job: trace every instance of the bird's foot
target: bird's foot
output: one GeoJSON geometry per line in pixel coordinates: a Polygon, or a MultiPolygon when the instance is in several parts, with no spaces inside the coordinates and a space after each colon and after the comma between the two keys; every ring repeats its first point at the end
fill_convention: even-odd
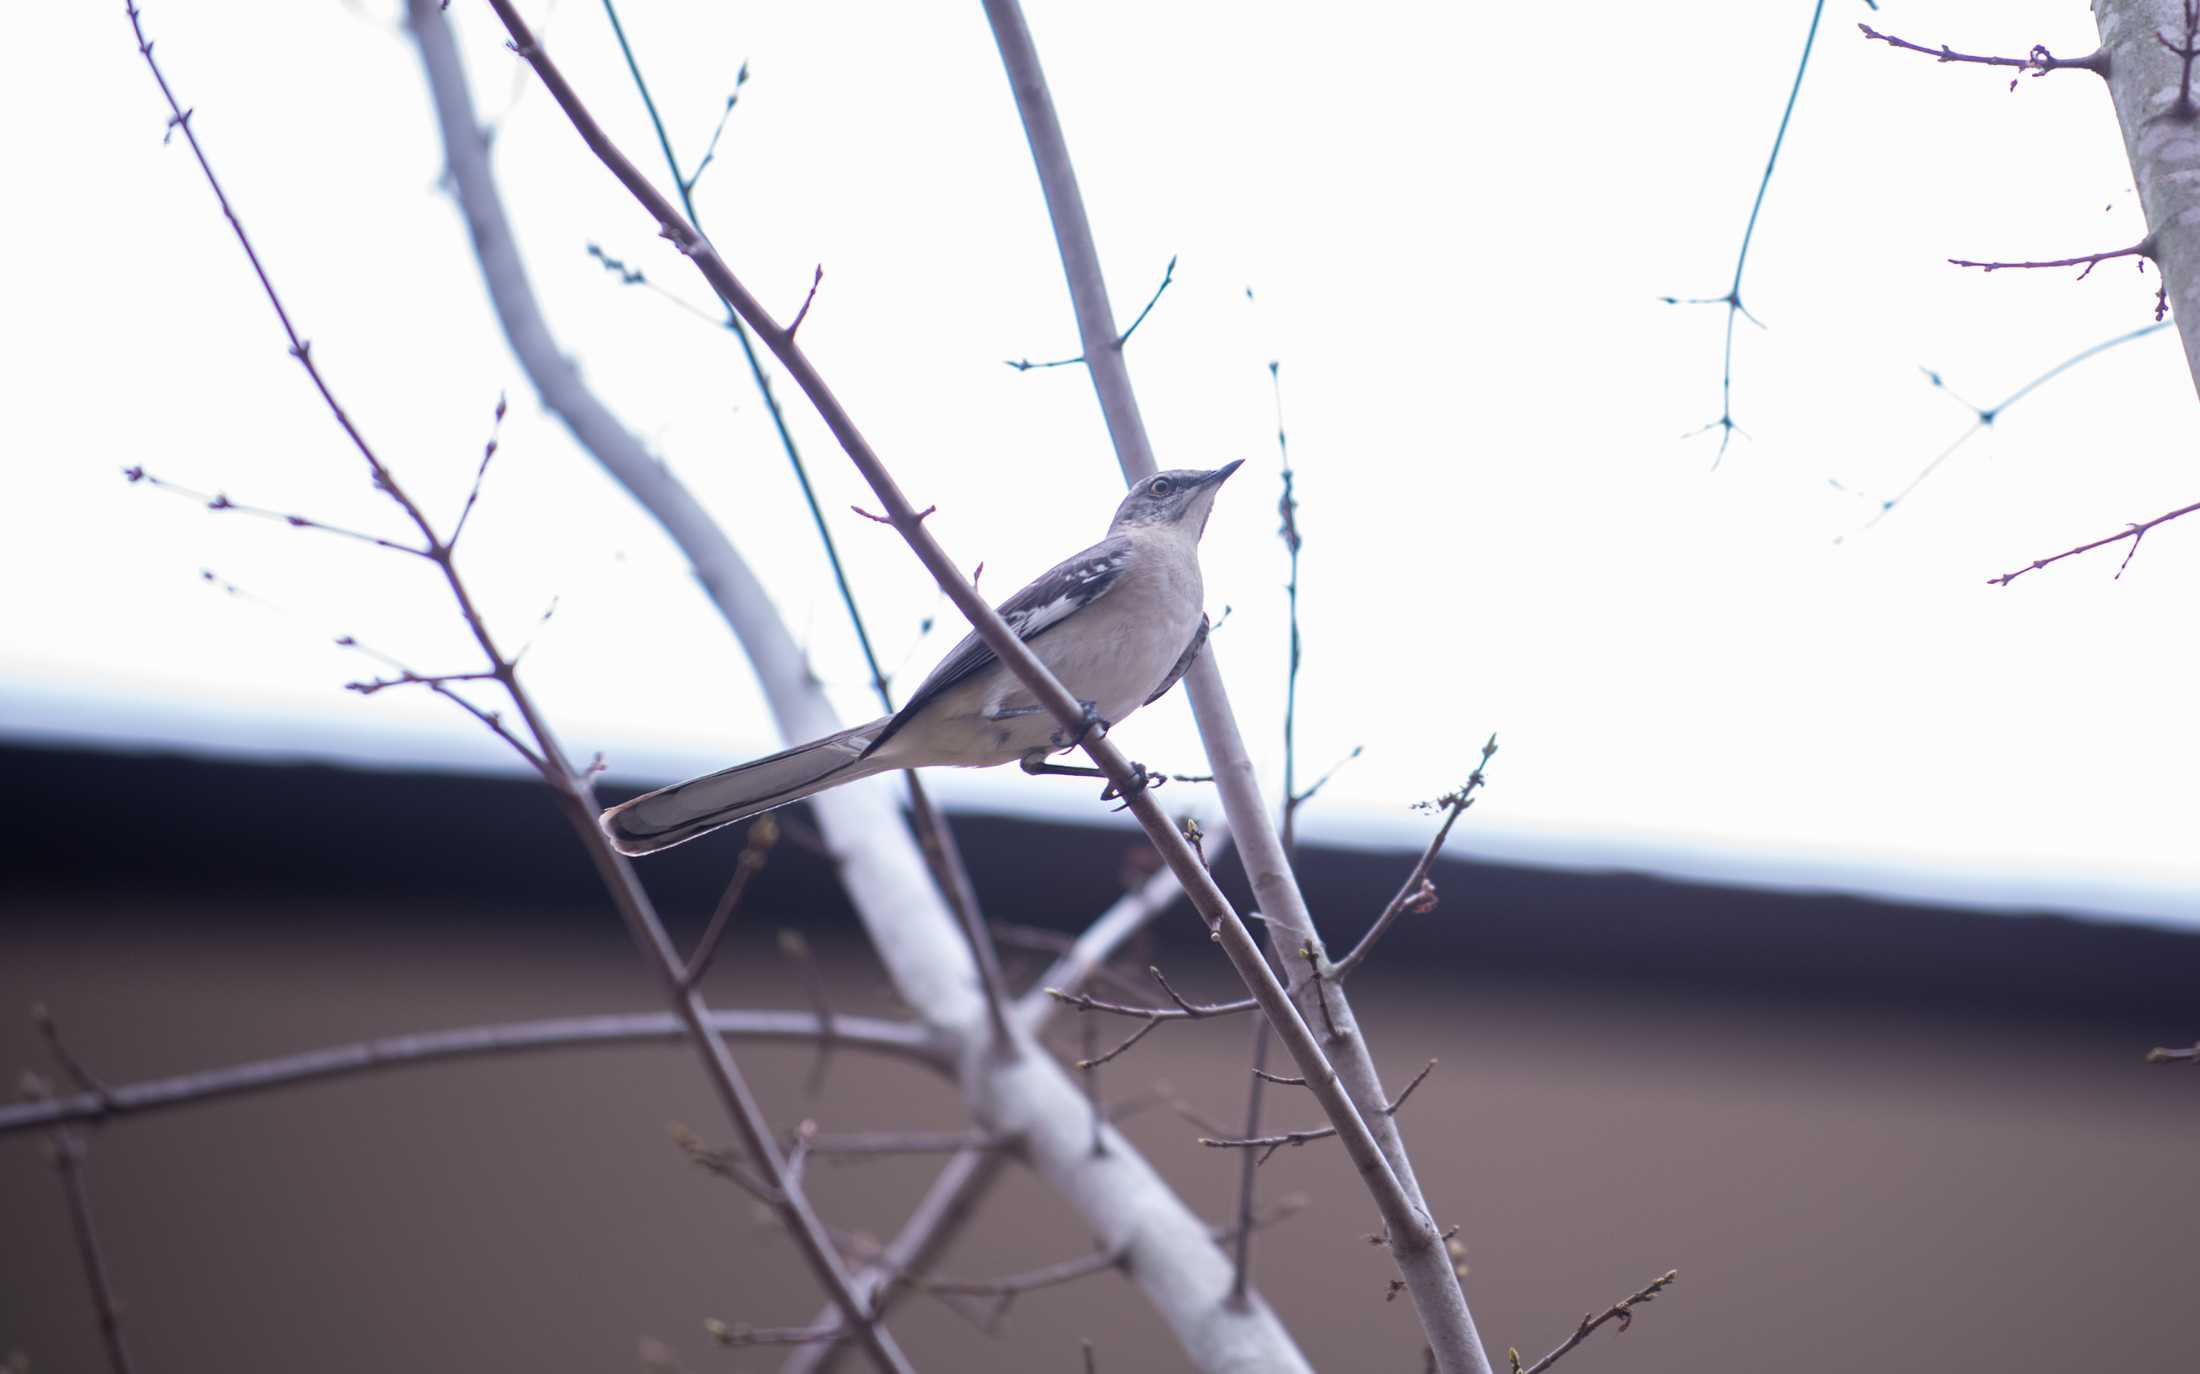
{"type": "Polygon", "coordinates": [[[1094,736],[1094,732],[1104,737],[1112,727],[1111,723],[1101,718],[1093,701],[1085,700],[1078,702],[1084,716],[1081,723],[1073,736],[1059,730],[1049,738],[1056,748],[1064,751],[1078,747],[1094,736]]]}
{"type": "Polygon", "coordinates": [[[1127,763],[1133,777],[1128,785],[1120,788],[1112,781],[1104,788],[1100,798],[1103,802],[1121,799],[1123,803],[1117,810],[1127,809],[1136,796],[1164,785],[1171,779],[1168,774],[1150,771],[1141,763],[1134,761],[1127,763]]]}

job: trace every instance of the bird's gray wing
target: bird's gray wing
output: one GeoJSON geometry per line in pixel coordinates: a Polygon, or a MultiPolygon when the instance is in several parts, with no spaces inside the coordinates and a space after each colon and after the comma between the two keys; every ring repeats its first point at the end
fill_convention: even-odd
{"type": "MultiPolygon", "coordinates": [[[[1020,639],[1028,644],[1104,596],[1118,583],[1131,555],[1131,540],[1115,535],[1073,556],[1034,580],[995,608],[1020,639]]],[[[973,630],[933,670],[870,745],[868,752],[875,752],[916,714],[945,692],[995,665],[999,659],[973,630]]]]}
{"type": "Polygon", "coordinates": [[[1191,640],[1160,685],[1145,700],[1143,705],[1151,705],[1169,692],[1185,674],[1203,649],[1209,635],[1210,625],[1208,617],[1203,613],[1201,621],[1191,640]]]}

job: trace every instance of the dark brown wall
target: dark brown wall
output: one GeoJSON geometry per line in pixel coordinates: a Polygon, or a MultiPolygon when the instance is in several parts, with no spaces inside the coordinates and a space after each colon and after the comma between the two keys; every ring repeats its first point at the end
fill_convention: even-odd
{"type": "MultiPolygon", "coordinates": [[[[1444,869],[1439,911],[1409,924],[1355,984],[1364,1021],[1391,1082],[1441,1060],[1404,1117],[1431,1202],[1469,1243],[1470,1291],[1492,1350],[1540,1354],[1579,1318],[1671,1267],[1683,1277],[1625,1336],[1604,1332],[1567,1361],[1571,1370],[2191,1368],[2189,1281],[2200,1242],[2200,1072],[2143,1066],[2146,1046],[2200,1035],[2200,940],[2153,931],[1461,863],[1444,869]]],[[[634,1369],[642,1336],[670,1343],[688,1370],[771,1368],[769,1357],[710,1349],[702,1321],[806,1322],[816,1298],[790,1248],[743,1197],[699,1174],[667,1143],[668,1120],[724,1138],[698,1073],[677,1049],[595,1050],[386,1073],[110,1124],[91,1141],[96,1202],[142,1370],[634,1369]]],[[[22,1008],[44,1000],[97,1071],[122,1081],[401,1030],[653,1006],[653,991],[546,806],[521,783],[12,750],[0,923],[0,1068],[48,1067],[22,1008]]],[[[1306,1194],[1308,1208],[1259,1242],[1257,1278],[1320,1368],[1417,1370],[1411,1310],[1383,1300],[1389,1262],[1363,1239],[1375,1219],[1334,1149],[1285,1150],[1261,1171],[1265,1195],[1306,1194]]],[[[1077,1339],[1095,1338],[1103,1371],[1182,1367],[1135,1290],[1105,1275],[1020,1301],[996,1338],[924,1300],[893,1323],[924,1369],[1077,1370],[1077,1339]]],[[[43,1140],[0,1137],[0,1356],[20,1347],[39,1371],[100,1368],[90,1312],[43,1140]]],[[[896,1014],[821,864],[784,845],[712,979],[719,1005],[802,1006],[770,932],[798,922],[827,950],[837,1007],[896,1014]]],[[[1075,925],[1103,905],[1136,842],[1124,834],[965,820],[980,889],[995,915],[1075,925]]],[[[806,1054],[751,1049],[741,1059],[781,1127],[961,1127],[953,1092],[920,1071],[839,1055],[820,1098],[805,1095],[806,1054]]],[[[1111,1100],[1168,1090],[1210,1117],[1243,1110],[1245,1025],[1171,1025],[1103,1073],[1111,1100]]],[[[1085,1252],[1091,1242],[1048,1190],[1012,1172],[946,1269],[988,1276],[1085,1252]]],[[[934,1170],[930,1160],[817,1167],[820,1206],[848,1230],[889,1233],[934,1170]]],[[[1129,1135],[1205,1211],[1227,1212],[1235,1168],[1170,1109],[1128,1120],[1129,1135]]],[[[1316,851],[1305,857],[1312,900],[1349,932],[1398,881],[1396,860],[1316,851]]],[[[689,939],[737,841],[683,849],[648,875],[689,939]]],[[[1225,990],[1212,952],[1179,911],[1152,954],[1194,995],[1225,990]]],[[[1273,1120],[1310,1125],[1313,1109],[1273,1089],[1273,1120]]]]}

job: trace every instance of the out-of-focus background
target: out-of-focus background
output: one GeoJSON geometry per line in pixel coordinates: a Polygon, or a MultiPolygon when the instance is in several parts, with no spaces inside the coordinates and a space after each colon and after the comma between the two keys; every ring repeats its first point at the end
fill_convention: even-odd
{"type": "MultiPolygon", "coordinates": [[[[2192,844],[2195,525],[1990,589],[1985,578],[2192,500],[2193,385],[2146,274],[1964,274],[1947,257],[2046,258],[2121,246],[2144,232],[2108,99],[2084,72],[2019,81],[1867,44],[1854,21],[1981,51],[2082,53],[2096,38],[2082,6],[1824,3],[1553,17],[1547,12],[1030,6],[1124,317],[1172,271],[1129,356],[1164,461],[1244,459],[1204,546],[1217,649],[1271,787],[1281,766],[1285,616],[1275,515],[1279,393],[1303,506],[1301,779],[1358,750],[1302,818],[1308,893],[1336,944],[1373,916],[1432,826],[1408,805],[1458,784],[1493,728],[1505,746],[1439,877],[1442,907],[1407,924],[1354,987],[1387,1078],[1442,1061],[1405,1118],[1432,1202],[1461,1228],[1485,1338],[1531,1356],[1666,1267],[1684,1276],[1631,1330],[1570,1355],[1581,1367],[2178,1364],[2190,1349],[2176,1294],[2200,1216],[2194,1076],[2139,1057],[2200,1034],[2200,852],[2192,844]],[[1723,294],[1808,30],[1814,45],[1746,262],[1728,445],[1717,428],[1725,310],[1659,299],[1723,294]]],[[[437,588],[379,553],[126,487],[122,467],[384,533],[390,520],[292,363],[113,6],[43,7],[0,54],[0,106],[29,210],[7,216],[9,421],[0,522],[0,1064],[54,1073],[22,1007],[44,1001],[95,1071],[123,1082],[383,1033],[652,1006],[652,991],[547,802],[474,724],[425,696],[349,697],[348,633],[435,668],[464,648],[437,588]]],[[[114,1124],[93,1134],[90,1173],[130,1334],[145,1368],[634,1367],[644,1337],[712,1367],[701,1321],[803,1322],[815,1301],[786,1242],[669,1145],[666,1121],[716,1122],[680,1050],[628,1047],[404,1070],[114,1124]]],[[[577,755],[603,750],[617,791],[775,748],[758,688],[676,552],[535,403],[482,298],[412,49],[393,5],[150,6],[161,59],[337,391],[406,480],[441,512],[463,501],[498,394],[512,402],[466,555],[469,576],[577,755]]],[[[785,314],[826,267],[803,338],[953,552],[1000,594],[1096,535],[1120,485],[1081,370],[1002,367],[1076,352],[1030,161],[979,8],[629,5],[621,14],[687,167],[739,90],[697,199],[735,266],[785,314]]],[[[511,58],[485,10],[452,14],[529,267],[563,347],[744,550],[844,712],[869,709],[863,669],[777,438],[707,297],[511,58]]],[[[1259,1282],[1321,1368],[1414,1368],[1414,1330],[1342,1160],[1315,1144],[1269,1162],[1263,1190],[1309,1202],[1259,1242],[1259,1282]]],[[[1080,784],[987,774],[939,780],[991,916],[1071,931],[1108,904],[1141,846],[1080,784]]],[[[46,1370],[96,1365],[97,1339],[41,1138],[0,1138],[0,1345],[46,1370]]],[[[1176,1358],[1132,1288],[1106,1276],[1022,1299],[994,1335],[920,1300],[894,1322],[926,1368],[1070,1368],[1090,1335],[1106,1370],[1176,1358]]],[[[841,1008],[894,1010],[829,872],[783,844],[712,988],[721,1005],[805,1005],[770,932],[806,931],[841,1008]]],[[[789,414],[889,668],[920,674],[960,631],[811,415],[789,414]]],[[[839,1054],[816,1095],[804,1054],[744,1055],[782,1127],[957,1126],[952,1090],[917,1071],[839,1054]]],[[[1102,1074],[1110,1099],[1168,1096],[1225,1121],[1241,1110],[1245,1029],[1172,1026],[1102,1074]]],[[[655,145],[600,4],[556,0],[529,13],[614,136],[641,156],[655,145]]],[[[1086,1244],[1062,1205],[1016,1175],[944,1267],[977,1278],[1063,1257],[1086,1244]]],[[[890,1234],[931,1171],[904,1160],[819,1170],[835,1224],[890,1234]]],[[[1234,1172],[1165,1104],[1124,1126],[1190,1199],[1225,1215],[1234,1172]]],[[[732,834],[647,866],[665,908],[692,937],[741,843],[732,834]]],[[[1179,910],[1134,957],[1220,995],[1215,959],[1179,910]]],[[[1176,697],[1121,732],[1148,763],[1189,767],[1198,742],[1176,697]]]]}
{"type": "MultiPolygon", "coordinates": [[[[1439,868],[1440,907],[1403,925],[1351,989],[1388,1082],[1440,1061],[1403,1116],[1433,1207],[1468,1240],[1471,1296],[1487,1341],[1539,1355],[1579,1319],[1674,1267],[1683,1277],[1621,1337],[1606,1332],[1568,1358],[1586,1369],[1970,1367],[2049,1371],[2082,1361],[2174,1369],[2191,1345],[2181,1290],[2193,1251],[2192,1147],[2200,1121],[2190,1070],[2142,1064],[2145,1047],[2188,1036],[2200,953],[2189,935],[2137,927],[1457,862],[1439,868]]],[[[688,1369],[774,1367],[774,1353],[713,1349],[704,1319],[801,1325],[817,1301],[792,1247],[743,1194],[695,1169],[668,1139],[671,1121],[725,1144],[721,1117],[685,1050],[634,1046],[394,1070],[115,1123],[96,1134],[89,1174],[133,1339],[148,1368],[635,1367],[641,1337],[673,1346],[688,1369]]],[[[141,787],[113,816],[141,845],[48,824],[0,984],[7,1005],[49,1002],[78,1055],[112,1078],[150,1077],[396,1031],[651,1008],[655,993],[545,801],[527,783],[223,764],[122,762],[12,751],[5,763],[67,806],[141,787]],[[235,815],[194,817],[192,793],[239,798],[235,815]]],[[[1384,1300],[1388,1254],[1364,1242],[1377,1220],[1333,1141],[1280,1152],[1260,1172],[1264,1202],[1307,1205],[1257,1239],[1256,1276],[1319,1369],[1412,1369],[1419,1363],[1411,1310],[1384,1300]]],[[[891,1323],[923,1369],[1075,1370],[1086,1337],[1106,1368],[1182,1368],[1181,1356],[1133,1288],[1106,1274],[1019,1299],[992,1337],[932,1300],[908,1300],[891,1323]]],[[[1237,1173],[1161,1096],[1223,1123],[1241,1119],[1247,1026],[1238,1021],[1168,1025],[1100,1072],[1103,1099],[1137,1108],[1122,1129],[1202,1212],[1232,1215],[1237,1173]]],[[[783,840],[710,982],[714,1006],[810,1006],[775,933],[792,924],[818,944],[837,1012],[898,1013],[821,861],[783,840]]],[[[36,1136],[0,1139],[0,1202],[17,1240],[0,1250],[8,1332],[41,1369],[94,1367],[99,1347],[56,1187],[36,1136]]],[[[969,816],[958,826],[992,917],[1075,929],[1145,851],[1136,832],[969,816]]],[[[840,1051],[814,1095],[807,1051],[745,1047],[740,1056],[781,1128],[954,1130],[965,1124],[953,1089],[922,1069],[840,1051]]],[[[1014,1169],[939,1272],[988,1279],[1087,1253],[1091,1243],[1063,1203],[1014,1169]]],[[[811,1185],[829,1221],[883,1238],[901,1224],[939,1160],[813,1163],[811,1185]]],[[[1319,848],[1304,856],[1310,901],[1353,937],[1398,882],[1397,855],[1319,848]]],[[[720,835],[670,854],[650,874],[681,940],[697,934],[741,839],[720,835]]],[[[1193,997],[1229,996],[1228,973],[1181,906],[1124,965],[1158,964],[1193,997]]],[[[1312,1107],[1274,1088],[1268,1118],[1279,1128],[1316,1124],[1312,1107]]],[[[11,1063],[44,1061],[24,1021],[0,1030],[11,1063]]],[[[1066,1014],[1051,1043],[1075,1056],[1083,1042],[1066,1014]]],[[[1039,964],[1011,956],[1018,988],[1039,964]]]]}

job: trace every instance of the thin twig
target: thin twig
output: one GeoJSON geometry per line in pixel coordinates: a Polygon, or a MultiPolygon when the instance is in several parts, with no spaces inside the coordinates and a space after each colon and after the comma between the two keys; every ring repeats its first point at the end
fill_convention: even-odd
{"type": "Polygon", "coordinates": [[[1585,1314],[1574,1333],[1549,1353],[1531,1365],[1522,1367],[1517,1349],[1509,1351],[1511,1374],[1542,1374],[1606,1322],[1616,1322],[1619,1331],[1623,1333],[1631,1327],[1633,1307],[1652,1301],[1665,1288],[1677,1280],[1677,1271],[1669,1271],[1648,1285],[1599,1314],[1585,1314]]]}
{"type": "Polygon", "coordinates": [[[1296,713],[1298,682],[1302,661],[1302,639],[1299,612],[1299,570],[1302,541],[1296,517],[1295,473],[1291,465],[1280,388],[1280,361],[1271,360],[1268,365],[1272,388],[1280,465],[1279,534],[1289,556],[1286,589],[1288,616],[1288,645],[1284,715],[1283,803],[1280,835],[1285,855],[1296,856],[1296,813],[1302,802],[1296,783],[1296,713]]]}
{"type": "Polygon", "coordinates": [[[1107,1063],[1125,1053],[1160,1025],[1162,1018],[1157,1016],[1149,1019],[1136,1031],[1112,1049],[1103,1054],[1079,1060],[1076,1065],[1080,1070],[1089,1071],[1107,1063]]]}
{"type": "Polygon", "coordinates": [[[2200,1066],[2200,1042],[2196,1042],[2191,1048],[2157,1047],[2149,1050],[2144,1061],[2151,1064],[2168,1063],[2182,1063],[2200,1066]]]}
{"type": "MultiPolygon", "coordinates": [[[[957,844],[913,770],[903,774],[921,842],[949,906],[957,918],[977,963],[998,1053],[1013,1056],[1017,1051],[1007,1027],[998,955],[986,938],[982,916],[957,844]]],[[[889,714],[896,710],[888,675],[881,663],[803,459],[741,313],[724,300],[724,326],[735,336],[800,489],[867,668],[874,691],[889,714]]],[[[715,154],[719,138],[749,76],[744,61],[705,154],[691,174],[684,175],[638,59],[626,35],[613,0],[603,3],[626,66],[646,111],[668,169],[675,182],[686,221],[701,236],[704,226],[693,198],[694,186],[715,154]]],[[[819,265],[804,303],[785,332],[790,341],[808,312],[823,276],[819,265]]]]}
{"type": "Polygon", "coordinates": [[[1732,392],[1734,337],[1737,316],[1759,323],[1744,307],[1741,286],[1755,230],[1811,58],[1826,0],[1816,0],[1795,74],[1750,211],[1727,292],[1719,296],[1700,298],[1661,297],[1666,304],[1714,304],[1726,306],[1721,379],[1722,411],[1718,418],[1694,432],[1720,431],[1720,442],[1714,468],[1723,457],[1738,427],[1733,419],[1732,392]]]}
{"type": "Polygon", "coordinates": [[[1476,794],[1486,781],[1485,770],[1498,748],[1494,732],[1483,746],[1479,762],[1462,787],[1427,805],[1444,810],[1443,821],[1400,888],[1352,950],[1331,966],[1328,975],[1331,982],[1340,982],[1361,964],[1399,916],[1408,912],[1423,913],[1436,905],[1436,889],[1428,876],[1455,823],[1473,804],[1476,794]]]}
{"type": "Polygon", "coordinates": [[[127,481],[171,494],[202,504],[207,510],[218,513],[230,513],[282,523],[291,527],[324,533],[417,557],[431,557],[430,550],[302,515],[234,501],[224,493],[205,493],[150,473],[141,466],[133,465],[122,470],[127,481]]]}
{"type": "Polygon", "coordinates": [[[2179,122],[2189,123],[2194,120],[2197,108],[2192,95],[2192,81],[2195,59],[2200,57],[2200,0],[2183,0],[2181,11],[2184,28],[2181,40],[2173,40],[2169,35],[2156,31],[2156,40],[2162,47],[2182,60],[2179,94],[2169,116],[2179,122]]]}
{"type": "Polygon", "coordinates": [[[805,1092],[814,1098],[822,1091],[836,1039],[837,1020],[830,1003],[817,962],[806,938],[792,929],[782,929],[777,937],[780,953],[801,968],[806,995],[811,1003],[821,1029],[811,1070],[805,1084],[805,1092]]]}
{"type": "MultiPolygon", "coordinates": [[[[1859,23],[1858,27],[1867,39],[1883,42],[1895,48],[1930,56],[1940,63],[1964,63],[2012,69],[2036,79],[2053,71],[2075,68],[2089,70],[2105,78],[2108,73],[2108,56],[2105,50],[2099,50],[2078,59],[2057,58],[2043,45],[2035,45],[2025,57],[2017,58],[1960,53],[1944,45],[1933,48],[1875,30],[1869,24],[1859,23]]],[[[2015,90],[2019,81],[2012,78],[2010,89],[2015,90]]]]}
{"type": "MultiPolygon", "coordinates": [[[[1329,1138],[1336,1133],[1332,1126],[1258,1136],[1204,1136],[1199,1138],[1199,1144],[1213,1148],[1261,1150],[1256,1163],[1263,1163],[1279,1149],[1288,1146],[1297,1147],[1316,1140],[1329,1138]]],[[[1431,1058],[1383,1110],[1384,1115],[1395,1115],[1415,1089],[1430,1075],[1438,1061],[1431,1058]]]]}
{"type": "Polygon", "coordinates": [[[1953,265],[1980,269],[1989,273],[1999,270],[2030,270],[2081,267],[2077,280],[2084,280],[2101,262],[2126,257],[2150,258],[2154,249],[2150,239],[2123,248],[2054,260],[2018,261],[1991,261],[1947,259],[1953,265]]]}
{"type": "Polygon", "coordinates": [[[120,1306],[115,1296],[112,1278],[96,1226],[88,1185],[84,1177],[85,1147],[79,1132],[63,1128],[53,1131],[52,1155],[65,1195],[72,1228],[110,1368],[115,1374],[131,1374],[133,1367],[121,1323],[120,1306]]]}
{"type": "Polygon", "coordinates": [[[493,413],[492,432],[485,444],[482,456],[462,509],[453,526],[449,542],[453,546],[457,545],[469,517],[477,503],[488,468],[497,451],[502,422],[507,412],[507,399],[500,394],[493,413]]]}
{"type": "MultiPolygon", "coordinates": [[[[1173,280],[1173,273],[1179,259],[1173,254],[1166,266],[1164,276],[1152,295],[1130,324],[1115,338],[1114,347],[1119,353],[1157,304],[1173,280]]],[[[1045,370],[1082,364],[1087,361],[1084,354],[1042,362],[1034,362],[1028,359],[1008,360],[1005,365],[1019,372],[1045,370]]]]}
{"type": "MultiPolygon", "coordinates": [[[[1974,413],[1973,423],[1930,460],[1897,493],[1878,502],[1878,508],[1859,530],[1870,530],[1913,493],[1973,437],[1992,426],[2016,403],[2069,369],[2111,349],[2169,328],[2168,323],[2160,321],[2125,332],[2080,350],[2022,384],[1995,404],[1982,408],[1956,396],[1940,374],[1932,369],[1923,369],[1931,385],[1949,395],[1974,413]]],[[[1845,492],[1851,489],[1835,480],[1832,485],[1845,492]]]]}
{"type": "Polygon", "coordinates": [[[1311,985],[1314,989],[1317,1003],[1325,1029],[1328,1042],[1334,1043],[1345,1038],[1339,1029],[1329,1003],[1327,983],[1322,966],[1321,952],[1310,938],[1301,943],[1298,953],[1307,965],[1307,977],[1302,986],[1311,985]]]}
{"type": "Polygon", "coordinates": [[[1227,1002],[1198,1004],[1179,999],[1175,1008],[1119,1003],[1064,989],[1049,987],[1044,992],[1064,1004],[1080,1010],[1156,1020],[1196,1019],[1247,1012],[1259,1006],[1255,999],[1247,998],[1227,1002]]]}
{"type": "MultiPolygon", "coordinates": [[[[369,1072],[496,1055],[604,1045],[645,1045],[677,1040],[685,1033],[683,1023],[669,1012],[615,1014],[481,1025],[379,1038],[161,1078],[121,1084],[40,1103],[0,1104],[0,1136],[61,1123],[140,1115],[310,1082],[369,1072]]],[[[843,1015],[833,1019],[829,1035],[836,1044],[903,1059],[944,1074],[953,1069],[946,1049],[930,1032],[915,1024],[843,1015]]],[[[794,1011],[712,1010],[706,1023],[711,1033],[747,1042],[806,1044],[825,1038],[826,1028],[814,1014],[794,1011]]]]}
{"type": "Polygon", "coordinates": [[[804,1327],[755,1327],[742,1323],[729,1324],[715,1318],[704,1321],[705,1333],[720,1345],[728,1347],[806,1345],[840,1340],[849,1334],[844,1324],[838,1323],[804,1327]]]}
{"type": "MultiPolygon", "coordinates": [[[[1257,1205],[1259,1160],[1249,1152],[1241,1158],[1238,1198],[1238,1227],[1233,1256],[1233,1274],[1230,1300],[1241,1306],[1248,1302],[1250,1290],[1252,1241],[1254,1229],[1250,1222],[1257,1205]]],[[[1255,1018],[1252,1025],[1247,1105],[1243,1135],[1249,1139],[1260,1134],[1265,1084],[1272,1078],[1265,1070],[1269,1041],[1269,1029],[1265,1019],[1255,1018]]]]}
{"type": "MultiPolygon", "coordinates": [[[[133,1368],[121,1323],[120,1307],[95,1220],[84,1171],[87,1150],[82,1132],[57,1124],[50,1134],[50,1154],[61,1184],[75,1242],[103,1344],[112,1374],[129,1374],[133,1368]]],[[[33,1018],[54,1059],[81,1091],[103,1099],[111,1096],[103,1083],[67,1048],[45,1006],[33,1008],[33,1018]]],[[[50,1103],[53,1099],[52,1087],[37,1074],[25,1072],[21,1081],[25,1094],[35,1103],[50,1103]]]]}
{"type": "MultiPolygon", "coordinates": [[[[680,981],[683,988],[695,988],[707,971],[721,939],[750,882],[764,868],[779,837],[779,824],[767,813],[751,824],[731,877],[698,944],[683,968],[680,981]]],[[[821,1025],[830,1026],[829,1018],[821,1013],[821,1025]]]]}
{"type": "Polygon", "coordinates": [[[2200,501],[2164,513],[2144,522],[2129,525],[2124,531],[2088,542],[2047,557],[2036,559],[2025,566],[1987,580],[1989,585],[2005,586],[2027,573],[2045,568],[2065,559],[2129,539],[2132,543],[2114,577],[2120,579],[2146,534],[2155,528],[2200,510],[2200,501]]]}

